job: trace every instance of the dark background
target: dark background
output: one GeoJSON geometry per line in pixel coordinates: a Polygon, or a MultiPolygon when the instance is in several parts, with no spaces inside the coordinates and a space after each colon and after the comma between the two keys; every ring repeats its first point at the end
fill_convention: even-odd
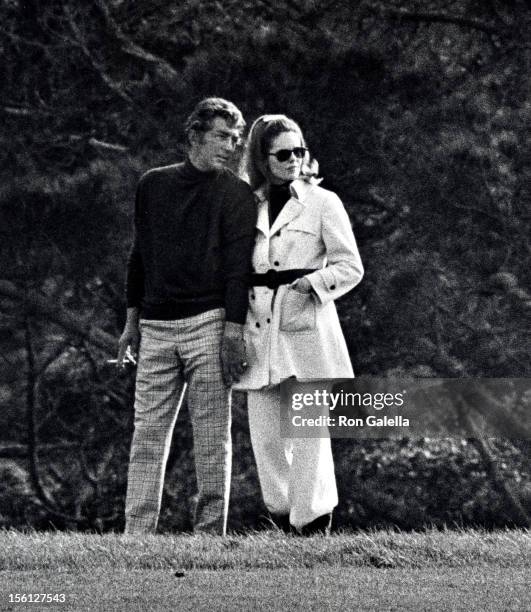
{"type": "MultiPolygon", "coordinates": [[[[147,168],[183,159],[182,122],[202,96],[219,95],[236,102],[249,122],[262,113],[285,112],[299,122],[320,165],[325,187],[337,191],[348,209],[366,269],[362,284],[337,304],[356,373],[383,376],[444,377],[529,377],[530,250],[529,223],[531,176],[530,126],[531,8],[530,1],[394,1],[231,0],[170,3],[165,0],[26,1],[0,0],[1,97],[0,203],[0,526],[107,530],[122,528],[127,459],[132,427],[133,371],[119,372],[104,362],[113,355],[124,318],[123,281],[136,180],[147,168]]],[[[394,525],[406,530],[431,525],[529,526],[531,491],[527,443],[476,439],[472,420],[467,439],[380,441],[334,440],[340,500],[335,525],[347,528],[394,525]]],[[[195,487],[190,429],[184,408],[175,434],[160,525],[163,530],[190,529],[195,487]]],[[[236,394],[234,412],[235,459],[230,524],[235,530],[256,527],[263,512],[248,435],[244,396],[236,394]]]]}

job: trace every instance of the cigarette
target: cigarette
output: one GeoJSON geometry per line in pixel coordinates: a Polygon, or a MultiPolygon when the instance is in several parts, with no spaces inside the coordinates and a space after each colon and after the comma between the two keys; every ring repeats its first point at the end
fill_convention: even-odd
{"type": "MultiPolygon", "coordinates": [[[[133,364],[136,365],[136,361],[134,357],[131,355],[126,355],[123,360],[122,363],[128,363],[128,362],[133,364]]],[[[105,361],[108,364],[117,364],[119,360],[115,359],[109,359],[105,361]]]]}

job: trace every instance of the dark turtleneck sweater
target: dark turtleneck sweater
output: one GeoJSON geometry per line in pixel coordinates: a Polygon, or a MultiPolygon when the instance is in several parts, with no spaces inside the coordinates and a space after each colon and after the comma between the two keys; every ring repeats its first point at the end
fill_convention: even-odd
{"type": "Polygon", "coordinates": [[[269,222],[271,228],[275,220],[284,206],[291,197],[290,186],[290,181],[282,184],[271,184],[269,188],[269,222]]]}
{"type": "Polygon", "coordinates": [[[142,177],[137,188],[134,224],[134,239],[128,263],[126,289],[128,307],[138,307],[142,318],[149,319],[170,320],[193,316],[217,307],[226,307],[226,321],[245,323],[247,308],[248,288],[256,218],[256,209],[251,188],[228,170],[205,172],[196,169],[189,160],[182,163],[151,170],[142,177]]]}

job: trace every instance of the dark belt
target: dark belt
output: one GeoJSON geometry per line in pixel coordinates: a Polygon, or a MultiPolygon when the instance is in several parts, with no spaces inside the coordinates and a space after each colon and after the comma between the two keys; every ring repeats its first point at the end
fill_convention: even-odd
{"type": "Polygon", "coordinates": [[[251,275],[251,286],[265,286],[271,289],[275,289],[284,284],[289,284],[302,277],[317,270],[314,269],[291,269],[278,271],[274,269],[270,269],[266,273],[260,274],[256,273],[251,275]]]}

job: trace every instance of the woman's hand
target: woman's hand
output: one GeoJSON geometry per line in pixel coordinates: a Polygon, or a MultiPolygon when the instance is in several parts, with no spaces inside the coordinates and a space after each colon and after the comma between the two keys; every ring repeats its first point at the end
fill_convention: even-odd
{"type": "Polygon", "coordinates": [[[294,290],[300,293],[307,294],[311,293],[312,289],[312,286],[310,282],[306,277],[301,277],[303,278],[298,279],[289,286],[294,290]]]}

